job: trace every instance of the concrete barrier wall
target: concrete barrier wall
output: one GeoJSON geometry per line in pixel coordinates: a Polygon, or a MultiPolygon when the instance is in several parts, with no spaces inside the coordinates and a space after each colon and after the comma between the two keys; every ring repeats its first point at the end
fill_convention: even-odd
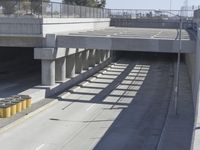
{"type": "Polygon", "coordinates": [[[5,18],[0,18],[0,34],[20,34],[37,35],[42,33],[41,27],[42,19],[36,18],[17,18],[9,17],[7,18],[3,17],[5,18]]]}
{"type": "Polygon", "coordinates": [[[69,32],[75,32],[85,30],[93,30],[102,29],[108,27],[110,23],[110,19],[108,18],[18,18],[9,17],[5,18],[0,18],[0,34],[12,34],[33,35],[41,35],[45,36],[47,34],[69,32]]]}
{"type": "MultiPolygon", "coordinates": [[[[171,20],[155,19],[126,19],[116,18],[112,18],[111,21],[111,26],[124,27],[133,27],[148,28],[146,27],[151,28],[166,28],[175,29],[179,28],[179,21],[175,20],[171,20]]],[[[188,28],[192,27],[192,25],[191,21],[184,21],[183,26],[183,28],[188,28]]]]}
{"type": "MultiPolygon", "coordinates": [[[[193,95],[193,99],[195,111],[195,119],[193,135],[193,139],[191,147],[191,150],[199,150],[200,136],[200,130],[199,132],[200,124],[200,27],[200,23],[198,23],[200,19],[200,15],[198,15],[199,19],[196,18],[194,21],[197,23],[197,46],[196,51],[192,54],[186,54],[185,57],[186,63],[188,67],[188,71],[190,76],[192,88],[193,95]]],[[[200,13],[195,12],[197,13],[196,14],[200,14],[200,13]]],[[[200,12],[200,10],[197,11],[200,12]]]]}
{"type": "Polygon", "coordinates": [[[106,18],[44,18],[43,21],[43,35],[54,33],[68,33],[80,31],[90,30],[94,30],[103,29],[109,27],[110,21],[110,19],[106,18]]]}

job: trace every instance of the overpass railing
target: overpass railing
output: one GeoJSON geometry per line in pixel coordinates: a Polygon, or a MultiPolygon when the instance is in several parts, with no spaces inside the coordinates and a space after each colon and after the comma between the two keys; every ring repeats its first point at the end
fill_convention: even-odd
{"type": "Polygon", "coordinates": [[[44,17],[53,18],[109,18],[110,16],[110,10],[108,9],[92,7],[88,7],[75,5],[70,5],[62,3],[54,2],[36,2],[33,0],[25,2],[8,0],[0,0],[0,17],[36,17],[40,18],[44,17]]]}
{"type": "Polygon", "coordinates": [[[191,20],[192,19],[194,14],[194,10],[163,10],[145,9],[112,9],[111,12],[111,18],[118,18],[135,19],[155,19],[172,20],[177,20],[178,17],[176,16],[182,16],[180,17],[185,18],[189,20],[191,20]]]}

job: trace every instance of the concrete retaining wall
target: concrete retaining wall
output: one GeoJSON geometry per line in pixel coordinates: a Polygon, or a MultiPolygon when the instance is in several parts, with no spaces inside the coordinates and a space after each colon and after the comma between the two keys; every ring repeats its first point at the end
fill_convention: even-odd
{"type": "MultiPolygon", "coordinates": [[[[191,150],[199,150],[200,136],[200,129],[199,131],[200,125],[200,27],[200,23],[198,23],[200,19],[200,17],[200,15],[198,17],[199,19],[195,18],[195,20],[194,20],[197,24],[197,46],[196,51],[192,54],[187,54],[185,55],[186,63],[188,67],[188,71],[190,76],[192,88],[193,95],[193,99],[195,111],[195,119],[193,135],[193,139],[191,147],[191,150]]],[[[199,13],[196,12],[196,14],[199,14],[199,13]]],[[[197,11],[200,12],[200,10],[197,11]]]]}

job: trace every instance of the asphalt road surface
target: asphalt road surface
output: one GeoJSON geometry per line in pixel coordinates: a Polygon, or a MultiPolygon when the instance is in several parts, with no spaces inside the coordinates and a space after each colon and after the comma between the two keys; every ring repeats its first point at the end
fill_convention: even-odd
{"type": "MultiPolygon", "coordinates": [[[[24,122],[5,132],[0,135],[0,149],[5,150],[88,150],[92,149],[101,150],[155,150],[158,148],[165,123],[172,96],[174,76],[174,65],[173,58],[168,56],[152,54],[146,54],[134,55],[134,53],[129,53],[129,55],[104,69],[101,74],[95,75],[87,80],[88,82],[75,89],[70,93],[63,93],[62,96],[56,104],[43,112],[28,119],[24,122]]],[[[184,139],[188,142],[187,135],[181,135],[183,148],[182,150],[186,150],[190,143],[185,142],[184,139]]],[[[187,110],[188,120],[187,124],[192,124],[191,113],[187,110]]],[[[185,104],[188,110],[192,108],[192,102],[187,100],[185,104]]],[[[191,94],[189,89],[184,97],[186,98],[191,94]]],[[[188,84],[184,77],[184,83],[188,84]]]]}

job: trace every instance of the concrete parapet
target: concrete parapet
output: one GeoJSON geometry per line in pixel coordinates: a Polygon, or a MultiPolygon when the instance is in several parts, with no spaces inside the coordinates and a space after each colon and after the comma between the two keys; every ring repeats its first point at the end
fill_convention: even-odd
{"type": "Polygon", "coordinates": [[[0,34],[11,34],[11,35],[15,34],[34,35],[38,35],[42,34],[42,30],[41,26],[43,21],[39,18],[24,18],[6,17],[1,17],[0,20],[0,34]]]}
{"type": "MultiPolygon", "coordinates": [[[[168,19],[170,20],[156,19],[134,19],[118,18],[112,18],[111,21],[111,26],[120,27],[132,27],[149,28],[162,28],[175,29],[179,28],[179,22],[180,24],[179,20],[172,20],[168,19]]],[[[185,20],[183,23],[183,28],[186,29],[191,27],[192,23],[192,21],[185,20]]]]}
{"type": "Polygon", "coordinates": [[[0,18],[0,34],[8,34],[33,35],[41,35],[46,36],[46,34],[51,34],[67,32],[69,33],[71,32],[75,32],[83,30],[94,30],[103,29],[109,27],[110,23],[110,19],[108,18],[23,18],[7,17],[4,17],[0,18]]]}

